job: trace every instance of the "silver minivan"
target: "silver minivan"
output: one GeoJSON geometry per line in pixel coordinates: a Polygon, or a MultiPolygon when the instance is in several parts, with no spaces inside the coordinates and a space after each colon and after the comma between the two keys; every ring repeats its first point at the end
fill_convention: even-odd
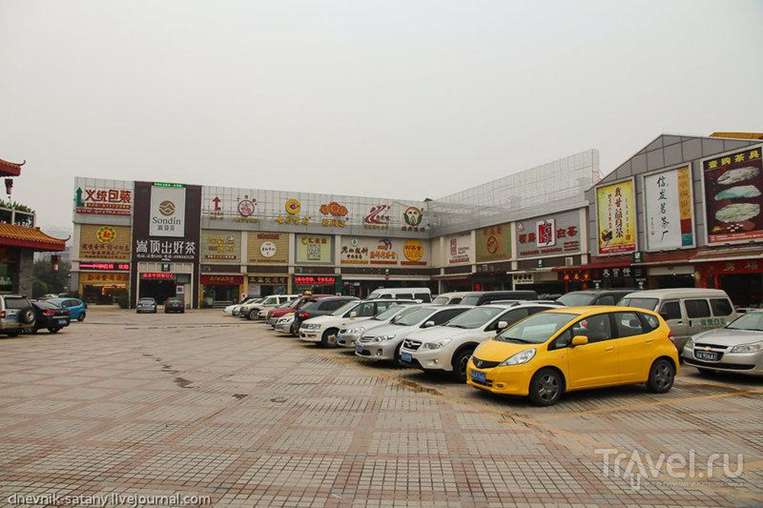
{"type": "Polygon", "coordinates": [[[29,299],[23,296],[17,295],[0,295],[0,334],[5,334],[11,337],[19,335],[24,329],[33,329],[35,322],[35,313],[33,308],[29,299]]]}
{"type": "Polygon", "coordinates": [[[730,299],[725,291],[716,289],[686,288],[636,291],[627,295],[617,304],[621,306],[636,307],[656,311],[661,315],[668,325],[672,333],[672,338],[678,350],[682,351],[687,340],[694,334],[722,327],[737,318],[737,314],[730,299]]]}

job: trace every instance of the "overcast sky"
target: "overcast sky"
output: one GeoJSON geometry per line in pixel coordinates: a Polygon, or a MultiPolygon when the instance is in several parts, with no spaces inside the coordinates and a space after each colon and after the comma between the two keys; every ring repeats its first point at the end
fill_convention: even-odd
{"type": "Polygon", "coordinates": [[[662,132],[706,135],[717,130],[762,131],[763,1],[546,1],[542,2],[413,0],[199,1],[68,1],[0,0],[0,159],[28,161],[12,197],[37,209],[42,225],[70,225],[73,177],[79,175],[418,199],[436,197],[590,148],[600,149],[602,173],[607,173],[662,132]]]}

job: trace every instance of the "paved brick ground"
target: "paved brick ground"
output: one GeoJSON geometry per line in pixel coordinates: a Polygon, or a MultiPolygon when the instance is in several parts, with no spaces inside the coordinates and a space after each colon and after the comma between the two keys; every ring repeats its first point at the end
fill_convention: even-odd
{"type": "Polygon", "coordinates": [[[75,323],[62,334],[0,339],[0,506],[13,506],[14,495],[206,495],[217,506],[471,506],[564,505],[762,506],[763,498],[763,382],[725,378],[702,379],[686,369],[669,395],[654,396],[637,387],[573,394],[551,409],[532,408],[524,400],[491,397],[464,386],[409,370],[362,364],[346,351],[317,349],[293,339],[277,337],[258,324],[223,317],[219,311],[193,312],[183,316],[139,315],[126,311],[93,309],[85,323],[75,323]],[[659,453],[695,454],[695,475],[684,479],[671,477],[659,453]],[[703,466],[712,453],[732,454],[728,470],[735,472],[739,453],[744,455],[744,471],[739,477],[724,477],[720,459],[711,479],[703,466]],[[641,460],[620,460],[621,472],[614,471],[616,453],[641,460]],[[612,454],[607,461],[599,449],[612,454]]]}

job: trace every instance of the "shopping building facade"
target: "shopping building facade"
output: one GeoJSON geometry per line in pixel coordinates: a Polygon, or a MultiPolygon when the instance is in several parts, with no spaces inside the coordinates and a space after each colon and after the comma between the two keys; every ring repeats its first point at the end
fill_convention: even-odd
{"type": "Polygon", "coordinates": [[[243,295],[313,292],[365,296],[378,287],[429,286],[433,292],[529,288],[548,295],[596,287],[658,288],[663,287],[722,287],[744,305],[760,305],[762,243],[760,139],[662,135],[605,177],[600,179],[598,151],[589,150],[438,199],[418,201],[156,182],[137,182],[76,178],[74,196],[73,284],[88,301],[106,301],[117,292],[127,293],[133,306],[138,297],[182,296],[189,307],[207,307],[237,300],[243,295]]]}

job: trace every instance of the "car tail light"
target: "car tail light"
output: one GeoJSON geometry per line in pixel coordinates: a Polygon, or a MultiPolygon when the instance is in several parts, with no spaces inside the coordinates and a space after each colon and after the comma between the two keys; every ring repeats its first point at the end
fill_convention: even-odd
{"type": "Polygon", "coordinates": [[[52,316],[55,315],[55,312],[51,310],[46,310],[45,312],[44,310],[44,315],[48,316],[52,316]]]}
{"type": "Polygon", "coordinates": [[[302,312],[297,316],[301,319],[307,319],[309,317],[309,313],[307,312],[302,312]]]}
{"type": "Polygon", "coordinates": [[[670,330],[668,336],[669,340],[673,343],[675,343],[675,338],[673,333],[672,330],[670,330]]]}
{"type": "Polygon", "coordinates": [[[6,318],[6,311],[0,311],[0,319],[6,318]]]}

